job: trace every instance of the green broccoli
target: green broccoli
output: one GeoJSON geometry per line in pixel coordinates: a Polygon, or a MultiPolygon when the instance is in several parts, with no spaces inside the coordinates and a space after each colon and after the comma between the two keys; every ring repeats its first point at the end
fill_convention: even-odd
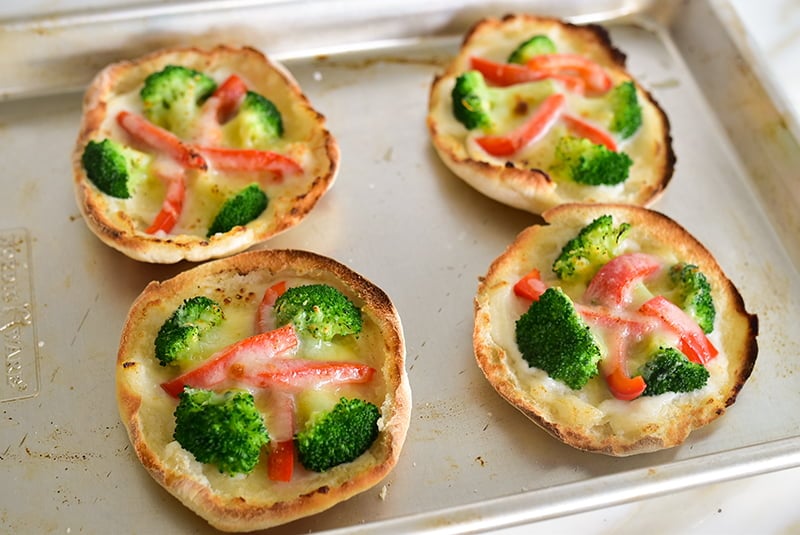
{"type": "Polygon", "coordinates": [[[184,301],[161,326],[154,342],[155,350],[155,356],[162,366],[190,361],[202,337],[209,331],[224,320],[224,315],[221,307],[213,300],[204,296],[195,296],[184,301]]]}
{"type": "Polygon", "coordinates": [[[520,44],[509,56],[507,60],[507,63],[524,64],[533,57],[539,55],[556,53],[556,44],[546,35],[542,34],[538,34],[520,44]]]}
{"type": "Polygon", "coordinates": [[[456,78],[455,84],[451,92],[452,102],[452,110],[455,118],[470,130],[477,128],[487,131],[491,130],[497,122],[501,122],[504,115],[510,117],[529,114],[529,106],[538,103],[554,92],[554,85],[548,80],[517,84],[510,88],[488,86],[483,76],[479,71],[471,70],[463,73],[456,78]]]}
{"type": "Polygon", "coordinates": [[[490,114],[491,110],[491,104],[490,91],[482,74],[474,70],[465,72],[457,77],[451,93],[454,117],[470,130],[477,128],[487,129],[492,126],[493,122],[490,114]]]}
{"type": "Polygon", "coordinates": [[[334,287],[323,284],[313,284],[288,288],[276,301],[274,307],[275,316],[279,326],[293,322],[298,331],[305,332],[318,339],[328,341],[339,335],[360,334],[362,327],[361,311],[347,297],[334,287]]]}
{"type": "Polygon", "coordinates": [[[256,183],[252,183],[225,201],[211,224],[207,233],[208,238],[215,234],[227,232],[237,226],[244,226],[261,215],[268,205],[268,199],[266,194],[256,183]]]}
{"type": "Polygon", "coordinates": [[[709,377],[709,372],[703,365],[689,361],[685,355],[673,347],[660,347],[646,364],[640,369],[640,373],[645,381],[646,387],[642,395],[649,396],[659,395],[668,392],[688,392],[704,387],[709,377]]]}
{"type": "Polygon", "coordinates": [[[300,462],[307,469],[318,472],[325,471],[337,465],[353,461],[367,450],[377,438],[379,432],[377,423],[381,415],[378,406],[360,399],[349,399],[342,397],[331,410],[318,413],[308,420],[303,430],[297,433],[295,441],[300,462]]]}
{"type": "Polygon", "coordinates": [[[200,105],[215,91],[217,84],[213,79],[201,72],[181,66],[169,65],[162,70],[151,74],[145,79],[144,84],[140,92],[145,117],[155,124],[168,130],[183,138],[190,133],[191,125],[198,114],[200,105]]]}
{"type": "Polygon", "coordinates": [[[642,123],[642,109],[639,103],[635,84],[631,81],[626,81],[621,83],[612,89],[608,97],[613,115],[609,127],[611,131],[617,133],[624,139],[630,137],[638,130],[642,123]]]}
{"type": "Polygon", "coordinates": [[[87,144],[82,155],[82,164],[88,177],[97,187],[101,191],[113,197],[126,199],[131,197],[139,185],[147,179],[149,165],[152,159],[149,155],[122,145],[110,139],[105,139],[99,142],[92,140],[87,144]]]}
{"type": "Polygon", "coordinates": [[[556,145],[554,159],[551,167],[551,171],[581,184],[594,186],[603,185],[614,185],[624,182],[629,177],[629,170],[634,161],[624,152],[616,152],[608,149],[605,145],[593,143],[585,138],[568,135],[561,138],[556,145]]]}
{"type": "Polygon", "coordinates": [[[208,390],[186,387],[179,397],[179,403],[174,411],[175,421],[174,439],[186,450],[193,454],[197,461],[214,465],[222,472],[230,475],[250,473],[259,460],[262,447],[269,442],[269,436],[261,414],[255,406],[253,395],[249,391],[231,390],[220,393],[208,390]]]}
{"type": "Polygon", "coordinates": [[[669,273],[671,281],[676,285],[676,303],[695,320],[705,333],[709,333],[713,331],[716,313],[711,291],[711,287],[706,277],[695,264],[679,263],[671,267],[669,273]]]}
{"type": "Polygon", "coordinates": [[[552,266],[553,272],[562,280],[589,280],[599,268],[616,256],[616,251],[629,232],[631,225],[624,222],[615,228],[612,215],[606,214],[597,218],[581,229],[577,235],[565,244],[552,266]]]}
{"type": "Polygon", "coordinates": [[[601,358],[601,352],[588,327],[578,314],[571,300],[559,287],[549,287],[516,322],[516,340],[523,357],[529,365],[543,370],[551,377],[564,383],[572,389],[580,389],[593,377],[598,373],[598,363],[601,358]]]}
{"type": "Polygon", "coordinates": [[[252,91],[248,91],[236,115],[223,128],[233,137],[235,146],[246,148],[264,149],[277,139],[283,136],[284,130],[281,113],[272,101],[252,91]]]}

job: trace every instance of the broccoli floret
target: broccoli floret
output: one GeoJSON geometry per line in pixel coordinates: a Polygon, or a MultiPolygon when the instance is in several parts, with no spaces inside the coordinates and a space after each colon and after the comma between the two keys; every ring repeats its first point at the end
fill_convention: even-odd
{"type": "Polygon", "coordinates": [[[503,116],[513,117],[528,114],[530,106],[542,101],[554,92],[554,85],[548,80],[517,84],[510,88],[488,86],[483,76],[479,71],[471,70],[463,73],[457,77],[451,93],[452,101],[452,110],[455,118],[470,130],[478,128],[488,132],[494,127],[495,123],[504,121],[503,116]]]}
{"type": "Polygon", "coordinates": [[[282,137],[284,130],[281,113],[272,101],[252,91],[248,91],[236,115],[226,124],[225,129],[235,140],[237,147],[261,149],[266,148],[274,141],[282,137]]]}
{"type": "Polygon", "coordinates": [[[381,415],[377,406],[365,400],[341,398],[331,410],[317,414],[308,420],[304,429],[297,434],[295,440],[300,462],[307,469],[318,472],[325,471],[337,465],[353,461],[367,450],[377,438],[379,432],[377,423],[381,415]]]}
{"type": "Polygon", "coordinates": [[[209,228],[207,238],[215,234],[227,232],[237,226],[243,226],[260,216],[268,206],[268,199],[266,194],[257,184],[253,183],[244,188],[224,202],[209,228]]]}
{"type": "Polygon", "coordinates": [[[695,320],[705,333],[709,333],[713,331],[716,313],[711,291],[711,286],[706,277],[695,264],[679,263],[670,268],[669,274],[672,281],[676,286],[677,294],[676,303],[695,320]]]}
{"type": "Polygon", "coordinates": [[[493,122],[490,114],[491,108],[491,101],[489,89],[482,74],[477,71],[467,71],[457,77],[451,93],[453,105],[454,116],[469,130],[480,128],[486,129],[492,126],[493,122]]]}
{"type": "Polygon", "coordinates": [[[646,364],[641,368],[640,373],[645,381],[646,387],[642,395],[649,396],[659,395],[668,392],[688,392],[704,387],[709,377],[709,372],[703,365],[689,361],[685,355],[673,347],[660,347],[646,364]]]}
{"type": "Polygon", "coordinates": [[[175,426],[173,437],[183,448],[193,454],[197,461],[215,465],[221,472],[231,475],[248,473],[253,470],[259,459],[261,448],[269,442],[269,436],[261,414],[255,406],[253,395],[248,391],[228,390],[223,393],[186,387],[179,397],[179,403],[174,412],[175,426]]]}
{"type": "Polygon", "coordinates": [[[223,321],[224,315],[221,307],[213,300],[204,296],[195,296],[184,301],[165,322],[160,328],[155,340],[155,356],[162,366],[179,363],[191,360],[201,338],[214,327],[223,321]]]}
{"type": "Polygon", "coordinates": [[[631,225],[624,222],[615,228],[612,215],[606,214],[597,218],[581,229],[577,235],[565,244],[552,266],[553,272],[562,280],[590,279],[599,268],[616,256],[616,251],[629,232],[631,225]]]}
{"type": "Polygon", "coordinates": [[[509,56],[507,63],[524,64],[533,57],[539,55],[556,53],[557,49],[555,43],[547,36],[542,34],[538,34],[520,44],[509,56]]]}
{"type": "Polygon", "coordinates": [[[627,81],[619,84],[609,93],[610,106],[613,114],[609,127],[611,131],[617,133],[624,139],[630,137],[638,130],[642,123],[642,109],[638,101],[636,87],[632,81],[627,81]]]}
{"type": "Polygon", "coordinates": [[[601,358],[600,350],[587,326],[578,314],[571,300],[559,287],[549,287],[516,322],[516,340],[523,357],[529,365],[543,370],[551,377],[564,383],[573,389],[580,389],[593,377],[598,373],[598,363],[601,358]]]}
{"type": "Polygon", "coordinates": [[[168,65],[163,70],[150,74],[145,80],[140,93],[143,105],[144,115],[152,122],[182,137],[187,135],[203,101],[213,93],[217,86],[213,79],[201,72],[181,66],[168,65]]]}
{"type": "Polygon", "coordinates": [[[99,142],[92,140],[87,144],[82,155],[82,164],[88,177],[97,187],[101,191],[113,197],[122,198],[131,198],[138,185],[148,177],[148,170],[151,160],[150,156],[120,144],[110,139],[105,139],[99,142]]]}
{"type": "Polygon", "coordinates": [[[634,161],[625,153],[609,150],[605,145],[593,143],[585,138],[567,135],[561,138],[556,145],[554,158],[551,169],[554,173],[570,179],[580,184],[596,186],[601,185],[615,185],[623,182],[629,177],[629,170],[634,161]]]}
{"type": "Polygon", "coordinates": [[[275,316],[279,325],[293,323],[298,331],[308,333],[313,337],[321,340],[330,341],[337,335],[341,336],[360,333],[362,328],[362,321],[360,309],[353,304],[347,297],[334,287],[323,284],[313,284],[288,288],[276,301],[274,307],[275,316]]]}

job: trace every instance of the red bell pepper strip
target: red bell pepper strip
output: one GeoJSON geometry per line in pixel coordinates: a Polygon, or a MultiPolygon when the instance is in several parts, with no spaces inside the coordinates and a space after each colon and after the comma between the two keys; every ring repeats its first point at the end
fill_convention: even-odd
{"type": "Polygon", "coordinates": [[[178,220],[182,212],[185,196],[186,182],[184,170],[180,167],[167,173],[160,170],[156,172],[162,180],[166,182],[166,194],[160,210],[152,223],[144,232],[151,234],[161,231],[167,233],[171,232],[178,220]]]}
{"type": "Polygon", "coordinates": [[[629,377],[623,368],[618,366],[613,369],[609,374],[605,375],[605,379],[608,387],[614,397],[621,400],[629,401],[637,398],[643,393],[646,388],[646,384],[642,376],[638,375],[633,377],[629,377]]]}
{"type": "Polygon", "coordinates": [[[195,124],[195,131],[193,137],[194,143],[210,146],[220,145],[223,137],[221,125],[228,121],[236,112],[247,92],[247,88],[241,78],[234,74],[225,80],[203,104],[200,111],[199,118],[195,124]]]}
{"type": "Polygon", "coordinates": [[[629,305],[633,298],[632,292],[635,285],[659,271],[661,267],[660,261],[654,256],[642,253],[628,253],[616,257],[602,266],[589,283],[584,293],[583,301],[597,305],[617,307],[629,305]]]}
{"type": "Polygon", "coordinates": [[[203,170],[207,169],[206,161],[192,146],[185,143],[172,133],[152,123],[143,117],[127,111],[121,111],[117,116],[117,122],[133,139],[159,153],[168,156],[185,168],[203,170]]]}
{"type": "Polygon", "coordinates": [[[613,82],[602,66],[586,57],[578,54],[542,54],[531,58],[525,65],[533,71],[541,71],[551,73],[574,73],[584,80],[589,91],[599,93],[605,93],[612,88],[613,82]]]}
{"type": "Polygon", "coordinates": [[[535,72],[523,65],[506,63],[499,63],[480,57],[474,56],[470,58],[471,68],[480,72],[488,83],[498,86],[508,86],[528,82],[541,80],[546,77],[544,73],[539,72],[535,72]]]}
{"type": "Polygon", "coordinates": [[[216,89],[211,98],[215,98],[219,101],[216,106],[217,110],[217,121],[222,124],[229,120],[237,111],[248,90],[247,86],[243,80],[236,74],[232,74],[221,84],[216,89]]]}
{"type": "Polygon", "coordinates": [[[608,328],[606,337],[608,349],[608,354],[600,365],[608,387],[613,396],[618,399],[629,401],[639,397],[646,388],[646,384],[642,376],[630,377],[627,368],[627,355],[630,342],[642,334],[645,331],[633,322],[619,322],[608,328]]]}
{"type": "Polygon", "coordinates": [[[266,150],[225,148],[202,146],[197,148],[213,167],[221,171],[236,172],[261,172],[265,171],[274,173],[280,177],[285,175],[300,174],[304,171],[296,161],[291,158],[281,154],[266,150]]]}
{"type": "Polygon", "coordinates": [[[563,94],[553,94],[543,101],[530,117],[524,123],[514,130],[504,135],[479,137],[475,140],[485,151],[494,156],[507,156],[516,152],[525,146],[536,141],[545,135],[557,121],[565,107],[566,100],[563,94]]]}
{"type": "Polygon", "coordinates": [[[281,441],[272,441],[267,459],[268,467],[267,465],[268,476],[270,480],[280,482],[289,482],[292,478],[295,458],[294,443],[293,439],[281,441]]]}
{"type": "Polygon", "coordinates": [[[617,152],[617,143],[613,136],[605,130],[576,115],[564,113],[561,118],[566,124],[568,129],[573,133],[579,137],[585,138],[597,145],[605,145],[609,150],[617,152]]]}
{"type": "Polygon", "coordinates": [[[241,367],[234,371],[236,378],[256,387],[263,388],[280,388],[295,390],[313,388],[329,384],[357,384],[370,382],[377,370],[367,365],[349,362],[322,361],[298,358],[277,358],[256,367],[241,367]]]}
{"type": "Polygon", "coordinates": [[[623,329],[626,333],[639,339],[656,328],[661,324],[660,320],[633,312],[628,312],[621,309],[612,310],[608,308],[600,306],[589,306],[576,303],[575,307],[577,311],[586,322],[591,325],[595,325],[603,329],[623,329]]]}
{"type": "Polygon", "coordinates": [[[278,389],[272,389],[265,393],[266,403],[269,408],[267,426],[270,436],[270,451],[268,457],[268,476],[271,481],[290,481],[292,476],[294,464],[294,448],[293,439],[295,432],[295,408],[294,395],[289,391],[278,389]]]}
{"type": "Polygon", "coordinates": [[[513,290],[517,296],[534,301],[538,301],[540,296],[546,291],[547,286],[541,279],[540,271],[535,268],[524,276],[514,285],[513,290]]]}
{"type": "Polygon", "coordinates": [[[492,85],[503,87],[546,79],[555,79],[561,82],[568,91],[580,94],[584,93],[586,83],[579,77],[566,74],[540,71],[535,71],[523,65],[504,63],[499,63],[483,58],[475,56],[470,58],[470,64],[471,68],[481,72],[487,82],[492,85]]]}
{"type": "Polygon", "coordinates": [[[631,342],[640,340],[649,332],[656,328],[659,324],[658,320],[651,318],[629,313],[621,309],[609,309],[605,307],[591,306],[576,304],[576,309],[584,320],[591,326],[597,326],[605,333],[608,350],[608,354],[601,364],[601,370],[611,393],[618,399],[631,400],[639,396],[647,386],[641,376],[630,377],[627,370],[627,356],[628,348],[631,342]]]}
{"type": "Polygon", "coordinates": [[[662,296],[656,296],[644,303],[638,310],[643,314],[661,319],[679,338],[678,349],[688,357],[691,362],[706,364],[718,354],[718,350],[714,346],[696,322],[680,308],[662,296]]]}
{"type": "Polygon", "coordinates": [[[290,324],[280,328],[244,339],[214,354],[199,366],[161,385],[164,390],[173,397],[177,397],[183,390],[185,386],[200,388],[210,388],[230,378],[236,378],[240,376],[245,368],[256,366],[289,352],[298,345],[298,338],[293,326],[290,324]]]}
{"type": "Polygon", "coordinates": [[[277,298],[285,292],[287,287],[286,281],[280,281],[267,288],[256,312],[256,327],[259,332],[265,332],[273,328],[271,314],[277,298]]]}

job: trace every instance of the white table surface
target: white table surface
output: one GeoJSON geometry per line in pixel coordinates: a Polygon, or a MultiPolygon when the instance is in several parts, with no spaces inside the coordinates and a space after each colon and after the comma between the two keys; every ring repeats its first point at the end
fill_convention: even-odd
{"type": "MultiPolygon", "coordinates": [[[[680,533],[684,535],[705,534],[800,534],[800,508],[797,496],[800,489],[800,467],[734,481],[716,484],[673,494],[497,531],[494,535],[519,535],[531,533],[592,535],[597,534],[644,534],[651,535],[680,533]]],[[[731,0],[758,51],[770,66],[777,82],[800,118],[800,0],[731,0]]],[[[69,11],[78,7],[104,6],[116,3],[136,3],[130,0],[32,0],[28,2],[0,2],[0,18],[23,16],[31,13],[69,11]]]]}

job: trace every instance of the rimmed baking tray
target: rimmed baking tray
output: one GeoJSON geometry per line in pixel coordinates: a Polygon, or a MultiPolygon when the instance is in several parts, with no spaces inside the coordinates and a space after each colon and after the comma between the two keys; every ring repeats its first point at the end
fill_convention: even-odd
{"type": "Polygon", "coordinates": [[[85,227],[72,197],[70,159],[80,114],[81,90],[102,64],[171,44],[248,43],[285,62],[341,143],[343,159],[338,182],[304,223],[265,244],[265,248],[303,248],[335,257],[374,281],[391,295],[403,318],[414,399],[411,427],[400,463],[382,485],[322,514],[271,530],[272,534],[316,531],[461,533],[518,524],[706,484],[800,465],[800,415],[797,410],[800,301],[799,163],[796,123],[755,55],[746,48],[732,12],[725,2],[459,2],[313,0],[200,2],[120,7],[0,21],[0,49],[16,51],[0,59],[0,160],[3,169],[0,205],[0,330],[5,352],[0,425],[1,523],[8,532],[204,533],[213,531],[152,481],[135,458],[117,414],[113,378],[119,332],[129,305],[150,280],[166,278],[192,265],[155,266],[138,263],[102,245],[85,227]],[[652,92],[669,114],[678,161],[673,181],[655,208],[678,220],[710,248],[760,320],[759,357],[752,377],[727,415],[669,451],[623,459],[581,453],[555,441],[498,397],[478,371],[471,348],[472,300],[479,276],[520,230],[539,219],[486,199],[448,172],[431,149],[424,122],[429,84],[456,51],[464,30],[482,16],[523,10],[607,23],[615,44],[627,52],[629,68],[652,92]]]}

